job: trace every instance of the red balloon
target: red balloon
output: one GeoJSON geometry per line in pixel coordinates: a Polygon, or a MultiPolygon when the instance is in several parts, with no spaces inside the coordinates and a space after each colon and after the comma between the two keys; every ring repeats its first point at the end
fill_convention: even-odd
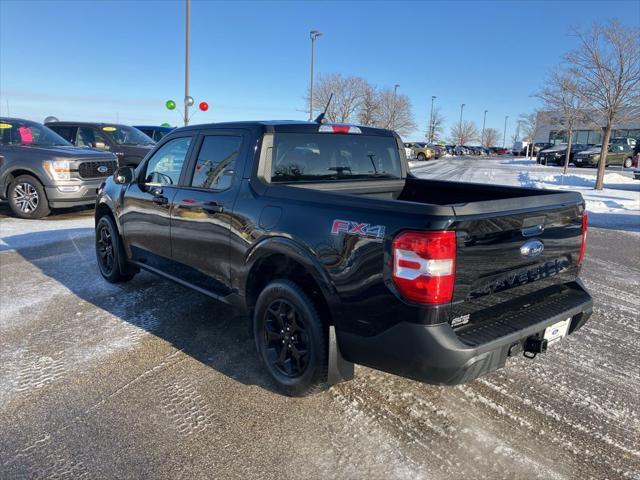
{"type": "Polygon", "coordinates": [[[208,103],[204,101],[203,101],[199,103],[199,109],[202,111],[207,111],[209,107],[208,103]]]}

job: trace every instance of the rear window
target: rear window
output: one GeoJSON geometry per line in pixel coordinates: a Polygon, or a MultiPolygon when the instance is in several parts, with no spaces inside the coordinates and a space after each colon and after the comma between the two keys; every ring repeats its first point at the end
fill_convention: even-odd
{"type": "Polygon", "coordinates": [[[272,157],[271,172],[271,182],[282,182],[342,180],[354,180],[374,178],[381,179],[401,179],[401,167],[398,146],[394,137],[371,136],[355,134],[291,133],[280,133],[275,135],[272,157]]]}

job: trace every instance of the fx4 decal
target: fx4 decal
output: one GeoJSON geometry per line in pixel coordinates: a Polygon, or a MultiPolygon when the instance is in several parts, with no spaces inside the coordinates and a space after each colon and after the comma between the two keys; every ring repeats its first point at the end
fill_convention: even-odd
{"type": "Polygon", "coordinates": [[[341,233],[345,233],[371,238],[383,238],[385,233],[385,225],[373,225],[345,220],[335,219],[332,225],[331,232],[333,235],[337,235],[341,233]]]}

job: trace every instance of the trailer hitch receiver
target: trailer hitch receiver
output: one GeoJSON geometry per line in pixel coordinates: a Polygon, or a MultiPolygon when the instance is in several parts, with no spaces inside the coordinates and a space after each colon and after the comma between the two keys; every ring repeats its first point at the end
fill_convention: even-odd
{"type": "Polygon", "coordinates": [[[546,339],[532,336],[527,338],[524,345],[524,356],[531,359],[535,358],[538,353],[542,353],[546,352],[548,343],[546,339]]]}

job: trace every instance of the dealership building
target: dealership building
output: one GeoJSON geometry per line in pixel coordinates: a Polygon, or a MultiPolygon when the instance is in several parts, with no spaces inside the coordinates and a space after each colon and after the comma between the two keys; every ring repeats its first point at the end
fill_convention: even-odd
{"type": "MultiPolygon", "coordinates": [[[[551,143],[555,144],[567,142],[568,133],[565,126],[562,123],[562,117],[556,112],[538,112],[536,133],[534,143],[551,143]]],[[[603,131],[592,123],[584,123],[577,123],[574,127],[572,143],[583,144],[600,144],[602,140],[603,131]]],[[[615,125],[612,131],[612,137],[626,137],[640,139],[640,111],[637,111],[635,115],[631,115],[625,121],[615,125]]]]}

